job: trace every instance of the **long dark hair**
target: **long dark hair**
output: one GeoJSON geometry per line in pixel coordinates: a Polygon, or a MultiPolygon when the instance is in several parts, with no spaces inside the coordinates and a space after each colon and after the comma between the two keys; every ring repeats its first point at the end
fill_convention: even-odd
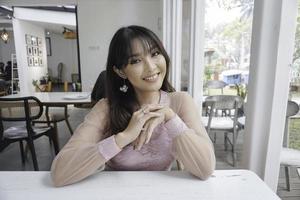
{"type": "Polygon", "coordinates": [[[176,91],[171,85],[168,80],[169,69],[170,59],[158,37],[150,30],[144,27],[138,26],[127,26],[119,29],[114,35],[110,43],[106,67],[107,73],[106,87],[108,103],[109,103],[109,118],[110,135],[115,134],[122,131],[127,127],[132,115],[135,110],[139,107],[135,92],[133,87],[128,80],[122,79],[113,69],[114,65],[118,69],[122,69],[128,65],[128,61],[132,54],[132,48],[133,40],[138,39],[140,40],[145,50],[150,52],[150,47],[156,47],[161,53],[164,57],[166,61],[166,74],[164,78],[161,90],[168,92],[176,91]],[[118,89],[123,85],[125,80],[128,87],[127,93],[124,93],[118,89]]]}

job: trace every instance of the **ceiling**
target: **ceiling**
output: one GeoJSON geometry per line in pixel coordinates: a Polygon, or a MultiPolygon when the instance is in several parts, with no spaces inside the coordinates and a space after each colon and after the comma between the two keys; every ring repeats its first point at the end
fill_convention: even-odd
{"type": "Polygon", "coordinates": [[[12,15],[11,7],[4,7],[0,6],[0,29],[3,29],[4,28],[8,30],[12,30],[12,19],[11,21],[12,15]]]}
{"type": "MultiPolygon", "coordinates": [[[[0,5],[0,30],[4,28],[7,30],[12,30],[12,24],[13,8],[11,7],[4,6],[0,5]]],[[[62,34],[62,33],[64,29],[63,27],[76,31],[76,26],[65,25],[49,23],[37,22],[32,22],[32,23],[42,27],[44,28],[46,32],[54,33],[58,34],[62,34]]],[[[43,10],[47,10],[65,12],[70,12],[74,13],[77,11],[76,10],[75,6],[59,6],[55,7],[27,7],[25,8],[30,8],[43,10]]]]}

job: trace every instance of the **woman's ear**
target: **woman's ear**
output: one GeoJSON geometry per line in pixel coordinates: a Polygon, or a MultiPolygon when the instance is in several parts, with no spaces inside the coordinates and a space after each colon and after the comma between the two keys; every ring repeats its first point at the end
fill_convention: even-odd
{"type": "Polygon", "coordinates": [[[127,79],[127,77],[124,72],[120,69],[119,69],[114,66],[113,67],[114,72],[118,74],[118,76],[119,76],[124,79],[127,79]]]}

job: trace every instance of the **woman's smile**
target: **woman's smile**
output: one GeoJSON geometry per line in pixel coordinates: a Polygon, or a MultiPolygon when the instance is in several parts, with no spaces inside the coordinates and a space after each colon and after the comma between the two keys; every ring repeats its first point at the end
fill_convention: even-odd
{"type": "Polygon", "coordinates": [[[160,72],[153,74],[142,79],[145,80],[147,82],[156,82],[158,80],[160,73],[160,72]]]}

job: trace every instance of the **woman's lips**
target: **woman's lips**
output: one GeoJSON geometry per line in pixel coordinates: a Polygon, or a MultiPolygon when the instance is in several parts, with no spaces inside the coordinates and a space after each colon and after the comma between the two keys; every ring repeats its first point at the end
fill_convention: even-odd
{"type": "Polygon", "coordinates": [[[155,73],[157,74],[154,74],[150,76],[144,78],[142,79],[148,82],[155,82],[158,78],[160,73],[155,73]]]}

